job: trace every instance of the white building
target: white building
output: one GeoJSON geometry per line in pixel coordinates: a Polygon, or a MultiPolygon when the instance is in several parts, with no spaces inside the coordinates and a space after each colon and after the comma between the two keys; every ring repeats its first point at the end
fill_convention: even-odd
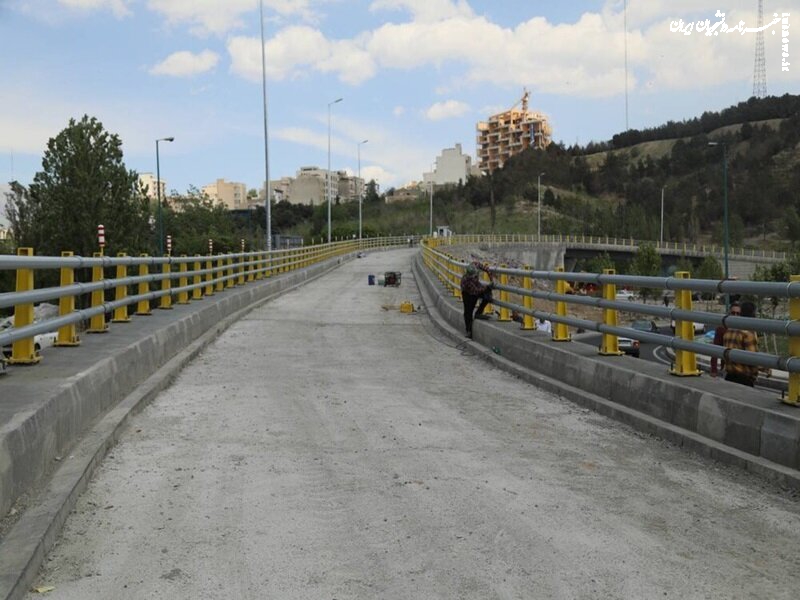
{"type": "MultiPolygon", "coordinates": [[[[147,191],[147,195],[150,199],[155,200],[159,199],[156,185],[157,177],[152,173],[146,172],[138,174],[138,178],[142,185],[146,187],[147,191]]],[[[166,198],[166,184],[163,178],[160,180],[161,192],[161,197],[162,199],[166,198]]]]}
{"type": "Polygon", "coordinates": [[[217,179],[215,183],[204,186],[201,191],[210,198],[216,202],[222,202],[228,210],[243,210],[249,208],[249,201],[247,197],[247,188],[244,183],[234,182],[227,182],[223,179],[217,179]]]}
{"type": "MultiPolygon", "coordinates": [[[[294,178],[288,177],[270,181],[270,190],[273,201],[277,202],[285,200],[293,204],[307,204],[318,205],[326,203],[328,198],[328,171],[314,166],[306,166],[299,169],[294,178]]],[[[333,202],[338,197],[340,202],[355,201],[358,197],[358,191],[364,189],[364,183],[362,179],[350,175],[345,171],[330,171],[330,197],[333,202]]],[[[262,185],[259,196],[262,202],[265,196],[264,190],[262,185]]]]}
{"type": "Polygon", "coordinates": [[[3,225],[0,225],[0,241],[2,241],[10,239],[11,233],[10,229],[5,228],[3,225]]]}
{"type": "Polygon", "coordinates": [[[471,157],[463,153],[460,142],[453,148],[447,148],[442,151],[441,155],[436,158],[434,170],[423,174],[423,183],[428,185],[432,181],[434,185],[456,184],[460,181],[466,183],[467,178],[470,174],[475,175],[479,174],[478,170],[473,166],[471,157]]]}

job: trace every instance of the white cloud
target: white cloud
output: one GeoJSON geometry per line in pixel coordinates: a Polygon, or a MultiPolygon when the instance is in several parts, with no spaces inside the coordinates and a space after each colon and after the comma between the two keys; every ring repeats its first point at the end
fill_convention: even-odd
{"type": "Polygon", "coordinates": [[[474,14],[466,0],[458,0],[454,2],[450,0],[375,0],[370,6],[370,11],[389,10],[405,10],[411,13],[415,21],[437,21],[457,17],[470,17],[474,14]]]}
{"type": "MultiPolygon", "coordinates": [[[[188,24],[193,33],[199,35],[222,35],[234,29],[241,28],[244,24],[243,16],[248,13],[254,13],[250,16],[257,22],[259,11],[259,6],[257,0],[148,0],[147,7],[159,13],[172,25],[188,24]]],[[[310,8],[311,0],[264,0],[265,19],[271,10],[282,16],[299,16],[305,20],[314,21],[315,15],[310,8]]]]}
{"type": "Polygon", "coordinates": [[[212,69],[218,64],[219,58],[217,54],[209,50],[205,50],[199,53],[194,54],[188,51],[181,51],[173,53],[163,61],[151,68],[149,72],[154,75],[165,75],[179,77],[189,77],[206,72],[212,69]]]}
{"type": "Polygon", "coordinates": [[[129,0],[58,0],[59,4],[71,9],[86,10],[109,9],[116,17],[121,18],[132,14],[128,7],[129,0]]]}
{"type": "Polygon", "coordinates": [[[399,117],[403,115],[405,112],[405,107],[400,105],[396,106],[395,106],[392,112],[392,113],[395,117],[399,117]]]}
{"type": "Polygon", "coordinates": [[[455,100],[447,100],[447,101],[435,103],[425,111],[426,118],[434,121],[462,116],[469,112],[470,108],[468,104],[455,100]]]}

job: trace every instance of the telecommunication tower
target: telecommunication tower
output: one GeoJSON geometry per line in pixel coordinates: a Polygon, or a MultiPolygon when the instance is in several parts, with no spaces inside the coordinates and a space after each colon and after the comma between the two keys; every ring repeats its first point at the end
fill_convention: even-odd
{"type": "Polygon", "coordinates": [[[764,44],[764,35],[761,29],[763,26],[763,0],[758,0],[758,15],[755,54],[754,72],[753,79],[753,96],[759,98],[766,97],[767,93],[766,68],[764,44]]]}

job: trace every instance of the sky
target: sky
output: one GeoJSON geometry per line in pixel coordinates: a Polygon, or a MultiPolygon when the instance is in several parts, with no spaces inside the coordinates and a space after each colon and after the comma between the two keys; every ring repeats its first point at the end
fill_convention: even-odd
{"type": "MultiPolygon", "coordinates": [[[[343,99],[330,107],[331,168],[356,173],[360,163],[362,177],[376,179],[383,190],[420,179],[443,149],[460,143],[465,153],[475,156],[475,123],[516,104],[527,87],[530,107],[549,116],[554,140],[568,144],[607,140],[627,127],[641,129],[693,117],[744,101],[752,95],[756,33],[676,31],[678,21],[720,23],[756,28],[757,0],[627,0],[627,14],[620,0],[263,0],[270,179],[293,175],[302,166],[328,166],[328,103],[343,99]],[[627,117],[626,112],[626,39],[627,43],[627,117]]],[[[28,184],[40,168],[47,140],[67,126],[69,119],[92,115],[122,139],[125,165],[139,172],[156,172],[155,139],[174,136],[174,143],[159,143],[161,175],[169,190],[184,192],[222,178],[260,188],[265,175],[259,0],[0,0],[0,52],[3,56],[0,95],[0,186],[13,179],[28,184]]],[[[800,93],[800,15],[800,0],[765,0],[765,25],[784,13],[790,13],[789,68],[782,70],[781,24],[764,29],[768,94],[800,93]]]]}

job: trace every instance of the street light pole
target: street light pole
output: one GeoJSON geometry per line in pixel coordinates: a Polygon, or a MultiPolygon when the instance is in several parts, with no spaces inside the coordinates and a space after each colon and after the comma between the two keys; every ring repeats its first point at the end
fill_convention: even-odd
{"type": "Polygon", "coordinates": [[[363,193],[363,183],[361,180],[361,168],[360,147],[369,141],[365,139],[357,144],[358,154],[358,167],[357,186],[361,184],[361,186],[358,192],[359,210],[359,240],[363,239],[362,238],[362,215],[363,193]]]}
{"type": "Polygon", "coordinates": [[[329,245],[331,242],[331,206],[332,202],[331,197],[331,167],[330,163],[331,157],[330,158],[331,150],[331,106],[342,101],[344,98],[339,98],[327,104],[328,112],[328,140],[327,157],[328,161],[327,168],[327,199],[328,209],[327,213],[328,219],[328,224],[327,239],[329,245]]]}
{"type": "Polygon", "coordinates": [[[271,251],[272,247],[271,230],[271,195],[269,174],[268,145],[268,123],[267,102],[266,79],[266,62],[265,57],[264,34],[263,0],[260,0],[261,47],[262,63],[262,88],[263,108],[264,130],[264,147],[265,169],[265,200],[266,222],[266,247],[267,251],[271,251]]]}
{"type": "Polygon", "coordinates": [[[433,235],[433,192],[434,182],[435,166],[435,162],[432,166],[430,182],[430,190],[429,188],[430,196],[430,222],[429,226],[430,230],[429,235],[431,238],[433,235]]]}
{"type": "Polygon", "coordinates": [[[721,145],[723,149],[723,201],[723,233],[724,255],[724,277],[727,281],[729,277],[729,225],[728,202],[727,165],[728,161],[727,156],[727,145],[723,142],[709,142],[708,146],[717,146],[721,145]]]}
{"type": "Polygon", "coordinates": [[[664,237],[664,195],[666,186],[662,186],[661,195],[661,213],[660,236],[660,243],[663,247],[664,237]]]}
{"type": "Polygon", "coordinates": [[[538,175],[537,181],[538,195],[538,206],[537,211],[538,215],[537,224],[537,242],[541,240],[541,177],[547,174],[543,172],[538,175]]]}
{"type": "Polygon", "coordinates": [[[159,255],[164,256],[163,245],[163,226],[162,205],[161,192],[160,169],[159,142],[164,141],[170,142],[174,141],[174,137],[167,137],[163,138],[155,139],[156,146],[157,166],[157,188],[158,210],[159,232],[159,255]]]}

